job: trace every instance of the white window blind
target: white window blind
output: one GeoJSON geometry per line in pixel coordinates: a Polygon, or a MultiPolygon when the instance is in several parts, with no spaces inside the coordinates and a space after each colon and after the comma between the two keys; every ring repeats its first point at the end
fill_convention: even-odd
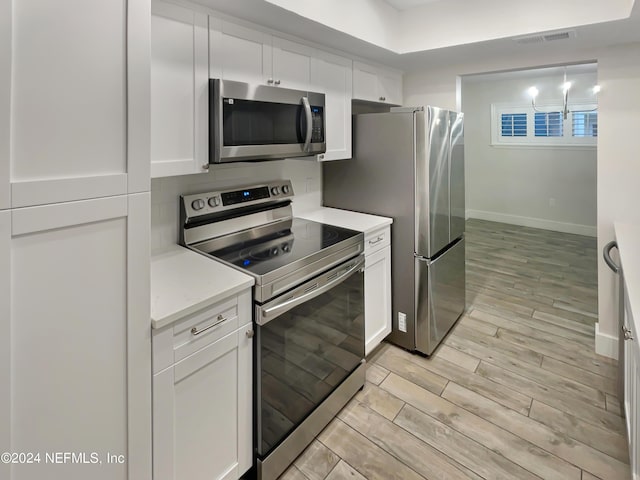
{"type": "Polygon", "coordinates": [[[598,124],[597,117],[597,111],[585,111],[581,112],[572,112],[572,135],[575,137],[597,137],[597,128],[598,124]]]}
{"type": "Polygon", "coordinates": [[[535,112],[534,117],[534,133],[536,137],[563,137],[563,116],[562,112],[535,112]]]}
{"type": "Polygon", "coordinates": [[[577,102],[569,106],[571,112],[567,119],[563,119],[562,105],[552,104],[538,106],[539,111],[534,111],[531,105],[521,104],[491,104],[491,144],[496,145],[532,147],[544,147],[561,146],[574,147],[578,146],[591,147],[597,146],[597,105],[577,102]]]}
{"type": "Polygon", "coordinates": [[[527,122],[526,113],[503,113],[501,116],[501,136],[506,137],[519,137],[527,135],[527,122]]]}

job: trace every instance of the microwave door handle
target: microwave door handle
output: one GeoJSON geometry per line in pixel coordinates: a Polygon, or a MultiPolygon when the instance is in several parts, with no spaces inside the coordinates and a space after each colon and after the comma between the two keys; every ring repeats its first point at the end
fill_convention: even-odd
{"type": "Polygon", "coordinates": [[[311,108],[307,97],[302,97],[302,102],[305,114],[306,120],[306,132],[305,143],[302,151],[308,152],[310,145],[312,137],[312,119],[311,108]]]}

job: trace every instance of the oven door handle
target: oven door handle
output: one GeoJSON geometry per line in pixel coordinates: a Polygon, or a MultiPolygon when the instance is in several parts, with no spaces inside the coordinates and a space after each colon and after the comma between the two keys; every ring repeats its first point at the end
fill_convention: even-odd
{"type": "Polygon", "coordinates": [[[325,293],[345,281],[358,271],[363,268],[365,260],[361,258],[331,281],[310,291],[299,296],[295,296],[281,303],[264,308],[260,308],[256,321],[258,325],[262,326],[286,312],[303,303],[319,296],[325,293]]]}

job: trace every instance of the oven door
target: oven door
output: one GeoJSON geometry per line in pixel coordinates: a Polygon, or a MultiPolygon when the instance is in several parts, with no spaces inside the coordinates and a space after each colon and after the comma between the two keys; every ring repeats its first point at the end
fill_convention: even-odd
{"type": "Polygon", "coordinates": [[[361,255],[330,270],[266,304],[256,306],[256,340],[257,450],[259,457],[264,458],[330,394],[359,365],[364,357],[364,257],[361,255]]]}
{"type": "Polygon", "coordinates": [[[214,79],[210,81],[210,163],[223,163],[236,161],[278,159],[291,157],[315,155],[326,151],[324,115],[324,94],[313,93],[276,87],[214,79]]]}

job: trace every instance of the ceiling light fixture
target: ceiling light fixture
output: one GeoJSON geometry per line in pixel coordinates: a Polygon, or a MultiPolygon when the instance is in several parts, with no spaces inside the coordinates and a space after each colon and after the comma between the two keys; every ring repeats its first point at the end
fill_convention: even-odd
{"type": "MultiPolygon", "coordinates": [[[[562,109],[563,117],[566,121],[568,115],[571,111],[569,108],[569,92],[572,86],[572,82],[567,81],[566,69],[565,67],[564,76],[564,80],[562,85],[563,97],[563,105],[562,109]]],[[[536,98],[539,93],[538,89],[534,85],[528,89],[528,90],[532,103],[532,107],[536,112],[551,113],[539,109],[536,105],[536,98]]],[[[597,100],[597,95],[600,91],[600,85],[595,85],[592,89],[593,96],[596,96],[596,102],[597,100]]],[[[588,110],[581,109],[580,111],[596,111],[598,107],[588,110]]]]}

